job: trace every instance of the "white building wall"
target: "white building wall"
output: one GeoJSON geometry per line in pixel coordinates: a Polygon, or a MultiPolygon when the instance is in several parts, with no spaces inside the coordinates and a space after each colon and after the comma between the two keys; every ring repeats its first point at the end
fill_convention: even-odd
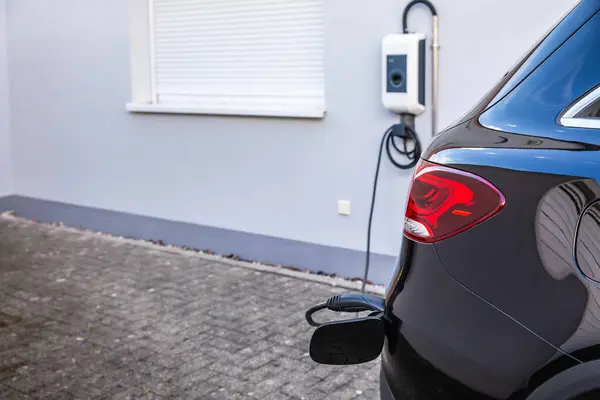
{"type": "MultiPolygon", "coordinates": [[[[14,190],[16,194],[278,237],[363,251],[376,154],[382,132],[397,120],[380,105],[380,43],[383,35],[399,31],[404,0],[326,0],[326,82],[327,116],[322,120],[170,115],[138,115],[125,112],[125,105],[130,99],[130,82],[127,3],[123,0],[8,0],[8,57],[11,83],[10,98],[14,190]],[[336,215],[337,199],[351,200],[352,214],[348,218],[336,215]]],[[[537,1],[507,0],[436,1],[440,16],[441,48],[440,128],[449,124],[479,99],[554,22],[575,4],[574,0],[545,0],[542,8],[537,1]]],[[[390,255],[397,253],[402,229],[405,197],[411,172],[400,172],[383,161],[373,233],[373,251],[390,255]]],[[[6,165],[6,96],[2,44],[0,40],[0,166],[6,165]]],[[[429,15],[421,6],[410,14],[410,30],[430,32],[429,15]]],[[[429,114],[417,119],[417,127],[426,146],[429,135],[429,114]]],[[[0,167],[0,193],[6,179],[0,167]]]]}
{"type": "Polygon", "coordinates": [[[12,192],[12,173],[10,152],[9,113],[9,98],[8,75],[7,52],[6,8],[6,4],[5,0],[0,0],[0,196],[4,196],[12,192]]]}

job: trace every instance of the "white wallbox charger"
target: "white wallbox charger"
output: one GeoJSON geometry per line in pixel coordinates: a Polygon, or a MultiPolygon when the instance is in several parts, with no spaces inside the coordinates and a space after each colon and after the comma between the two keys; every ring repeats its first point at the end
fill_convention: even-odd
{"type": "Polygon", "coordinates": [[[413,33],[409,34],[392,34],[384,37],[382,45],[382,101],[384,106],[391,111],[398,114],[408,114],[419,115],[425,111],[425,43],[426,38],[425,34],[413,33]]]}

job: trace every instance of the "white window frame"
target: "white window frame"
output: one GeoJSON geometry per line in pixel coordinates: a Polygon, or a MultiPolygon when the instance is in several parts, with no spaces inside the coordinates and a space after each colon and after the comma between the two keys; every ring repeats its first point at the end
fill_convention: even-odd
{"type": "Polygon", "coordinates": [[[600,118],[589,118],[575,117],[589,106],[600,100],[600,85],[567,109],[560,119],[560,124],[566,127],[600,129],[600,118]]]}
{"type": "Polygon", "coordinates": [[[217,115],[255,116],[278,117],[323,118],[326,112],[324,101],[319,104],[308,101],[304,103],[300,101],[296,104],[289,106],[283,106],[275,101],[271,106],[267,105],[259,107],[245,106],[238,104],[207,107],[161,104],[157,102],[157,98],[155,85],[156,77],[152,38],[154,38],[152,22],[154,20],[152,0],[128,0],[129,5],[130,33],[131,92],[131,102],[126,104],[126,109],[131,112],[142,113],[163,113],[217,115]]]}

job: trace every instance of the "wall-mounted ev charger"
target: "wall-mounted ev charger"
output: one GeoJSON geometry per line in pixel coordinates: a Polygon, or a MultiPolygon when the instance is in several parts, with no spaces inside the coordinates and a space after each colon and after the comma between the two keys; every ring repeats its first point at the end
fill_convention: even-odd
{"type": "Polygon", "coordinates": [[[426,54],[425,48],[426,38],[425,34],[419,33],[393,34],[385,36],[382,43],[382,103],[389,110],[397,114],[406,114],[419,115],[425,111],[425,76],[426,54]]]}
{"type": "MultiPolygon", "coordinates": [[[[367,232],[366,255],[362,291],[364,293],[369,271],[371,232],[379,173],[384,149],[391,163],[400,170],[408,170],[416,167],[421,155],[421,143],[415,128],[415,116],[425,113],[426,107],[425,91],[426,85],[426,34],[409,32],[407,23],[409,11],[418,4],[426,6],[432,14],[433,35],[432,39],[431,126],[432,136],[437,133],[437,117],[439,66],[439,21],[437,11],[430,0],[411,0],[404,9],[402,17],[402,34],[392,34],[385,36],[382,42],[382,103],[390,111],[400,116],[400,121],[387,129],[384,133],[380,143],[373,185],[367,232]]],[[[400,257],[398,257],[395,268],[399,265],[400,257]]]]}

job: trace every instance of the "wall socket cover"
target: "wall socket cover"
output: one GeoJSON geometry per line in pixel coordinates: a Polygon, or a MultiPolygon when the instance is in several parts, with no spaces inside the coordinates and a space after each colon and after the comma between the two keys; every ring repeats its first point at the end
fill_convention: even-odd
{"type": "Polygon", "coordinates": [[[351,205],[350,201],[344,200],[338,200],[338,214],[341,215],[345,216],[349,216],[351,211],[351,205]]]}

